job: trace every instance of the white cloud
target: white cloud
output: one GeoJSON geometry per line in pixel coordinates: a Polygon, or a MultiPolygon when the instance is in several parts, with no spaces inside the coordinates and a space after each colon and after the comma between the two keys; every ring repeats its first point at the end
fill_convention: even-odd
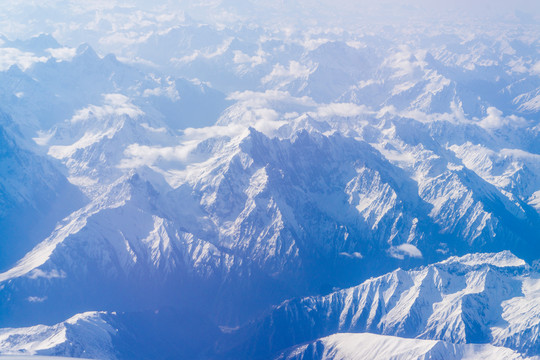
{"type": "Polygon", "coordinates": [[[274,136],[276,129],[291,120],[291,114],[295,113],[299,115],[315,108],[316,104],[310,97],[293,97],[287,91],[270,90],[263,92],[246,91],[233,93],[227,98],[236,102],[234,105],[227,109],[218,120],[216,124],[223,125],[240,125],[244,128],[250,126],[264,133],[268,136],[274,136]]]}
{"type": "Polygon", "coordinates": [[[132,144],[128,146],[124,152],[126,158],[121,161],[119,167],[125,169],[135,168],[143,166],[150,166],[154,165],[160,161],[168,161],[185,162],[192,150],[196,149],[197,143],[195,142],[190,142],[186,144],[173,147],[145,146],[147,145],[132,144]]]}
{"type": "Polygon", "coordinates": [[[47,298],[46,296],[44,297],[31,296],[27,298],[27,299],[28,302],[39,303],[43,302],[48,299],[47,298]]]}
{"type": "Polygon", "coordinates": [[[306,48],[306,50],[311,51],[315,50],[316,49],[320,46],[331,41],[330,39],[324,38],[309,38],[311,39],[307,39],[302,42],[302,46],[306,48]]]}
{"type": "Polygon", "coordinates": [[[533,161],[540,165],[540,155],[538,154],[531,153],[520,149],[509,149],[505,148],[505,149],[500,150],[499,155],[505,157],[511,157],[517,159],[528,160],[533,161]]]}
{"type": "Polygon", "coordinates": [[[239,92],[234,92],[229,95],[227,100],[240,101],[252,107],[267,107],[274,102],[279,102],[293,104],[310,107],[316,106],[317,104],[314,100],[307,96],[297,97],[292,96],[288,91],[272,90],[267,90],[264,92],[247,91],[239,92]]]}
{"type": "Polygon", "coordinates": [[[234,125],[230,126],[213,126],[202,128],[185,128],[181,137],[181,144],[174,146],[168,146],[164,147],[158,146],[151,146],[136,144],[132,144],[127,147],[124,152],[125,158],[120,161],[119,168],[126,169],[130,169],[144,166],[155,167],[170,167],[166,163],[175,163],[177,167],[200,161],[202,159],[191,157],[192,153],[197,147],[199,143],[207,139],[223,136],[232,137],[239,135],[247,129],[243,126],[239,125],[234,125]]]}
{"type": "Polygon", "coordinates": [[[394,246],[389,249],[389,254],[393,257],[399,259],[403,259],[406,257],[418,258],[422,258],[423,256],[420,250],[415,246],[411,244],[407,243],[398,246],[394,246]]]}
{"type": "Polygon", "coordinates": [[[531,73],[534,75],[540,75],[540,61],[536,62],[531,68],[531,73]]]}
{"type": "Polygon", "coordinates": [[[196,49],[192,54],[184,56],[180,58],[172,58],[170,61],[173,63],[178,63],[183,64],[191,62],[195,60],[200,57],[207,59],[209,59],[220,56],[226,53],[230,46],[234,38],[228,38],[220,45],[214,50],[206,49],[202,50],[196,49]]]}
{"type": "Polygon", "coordinates": [[[234,55],[233,62],[236,64],[248,64],[251,66],[249,67],[254,67],[258,65],[260,65],[266,62],[265,56],[267,56],[265,52],[259,49],[259,50],[256,55],[250,56],[246,54],[241,51],[237,50],[234,51],[234,55]]]}
{"type": "Polygon", "coordinates": [[[238,124],[231,124],[233,125],[222,126],[218,125],[200,128],[187,128],[183,130],[183,139],[194,141],[196,140],[200,141],[214,137],[223,136],[231,137],[239,134],[245,127],[238,124]]]}
{"type": "Polygon", "coordinates": [[[59,61],[70,61],[76,54],[76,48],[63,47],[61,48],[50,48],[45,50],[51,55],[51,56],[59,61]]]}
{"type": "Polygon", "coordinates": [[[364,43],[360,41],[356,40],[349,40],[351,41],[347,41],[346,43],[348,46],[358,50],[361,49],[367,48],[367,45],[364,43]]]}
{"type": "MultiPolygon", "coordinates": [[[[69,121],[68,126],[74,126],[80,123],[95,125],[101,125],[101,121],[105,122],[106,128],[101,128],[87,129],[80,138],[69,145],[54,145],[49,148],[48,153],[51,156],[58,159],[63,159],[72,156],[74,152],[80,149],[85,148],[100,141],[105,137],[111,137],[122,123],[121,121],[116,121],[116,118],[126,116],[132,118],[136,118],[145,114],[140,109],[131,103],[129,98],[120,94],[107,94],[103,96],[104,98],[104,104],[100,106],[96,105],[91,105],[76,112],[74,116],[69,121]],[[114,125],[106,124],[112,119],[114,119],[114,125]]],[[[40,133],[38,137],[33,139],[35,142],[42,145],[47,144],[53,133],[40,133]]]]}
{"type": "Polygon", "coordinates": [[[136,118],[144,114],[137,106],[133,105],[127,96],[120,94],[104,94],[104,105],[99,106],[95,105],[91,105],[78,111],[71,119],[71,123],[76,123],[93,118],[101,119],[110,116],[121,116],[125,115],[132,118],[136,118]]]}
{"type": "Polygon", "coordinates": [[[180,100],[180,96],[176,88],[174,83],[173,83],[166,87],[157,87],[153,89],[145,89],[143,93],[143,97],[149,97],[154,96],[159,97],[163,96],[167,97],[173,101],[177,101],[180,100]]]}
{"type": "Polygon", "coordinates": [[[64,278],[66,277],[66,273],[63,271],[59,271],[54,269],[49,272],[46,272],[40,269],[34,269],[26,276],[31,279],[43,278],[47,279],[64,278]]]}
{"type": "Polygon", "coordinates": [[[287,121],[273,121],[261,120],[252,125],[253,128],[258,131],[266,135],[267,136],[272,137],[276,134],[275,133],[279,128],[287,123],[287,121]]]}
{"type": "Polygon", "coordinates": [[[351,258],[362,259],[363,257],[361,253],[357,252],[350,253],[344,252],[340,252],[339,255],[344,257],[351,258]]]}
{"type": "Polygon", "coordinates": [[[539,213],[540,211],[540,190],[539,190],[532,194],[528,200],[528,204],[535,208],[539,213]]]}
{"type": "Polygon", "coordinates": [[[385,60],[384,65],[394,69],[396,72],[392,76],[392,78],[397,78],[406,76],[414,73],[418,69],[422,68],[424,66],[424,62],[420,60],[425,56],[425,52],[414,53],[408,46],[402,45],[404,46],[400,46],[399,50],[387,59],[385,60]]]}
{"type": "Polygon", "coordinates": [[[263,85],[270,83],[275,83],[280,87],[284,86],[293,81],[300,78],[306,78],[317,68],[312,64],[305,65],[293,60],[294,61],[290,61],[287,67],[280,64],[276,64],[273,68],[270,74],[267,75],[260,80],[263,85]]]}
{"type": "Polygon", "coordinates": [[[518,127],[527,125],[527,121],[524,119],[515,115],[504,117],[502,111],[501,111],[494,107],[489,107],[486,112],[487,112],[487,116],[476,123],[481,127],[488,130],[492,130],[506,126],[513,126],[518,127]]]}
{"type": "Polygon", "coordinates": [[[142,123],[139,125],[145,129],[151,132],[158,133],[166,133],[167,131],[168,130],[164,127],[156,128],[152,127],[147,123],[142,123]]]}
{"type": "Polygon", "coordinates": [[[377,113],[377,117],[380,118],[386,115],[392,115],[406,118],[410,118],[423,123],[429,123],[439,121],[445,121],[456,124],[475,124],[487,130],[495,130],[506,126],[515,127],[523,127],[528,125],[527,120],[521,117],[515,115],[503,116],[503,112],[493,106],[486,109],[486,117],[480,119],[476,118],[471,119],[466,117],[460,104],[450,103],[451,111],[447,113],[426,113],[420,110],[410,110],[398,111],[394,106],[390,106],[383,108],[377,113]]]}
{"type": "Polygon", "coordinates": [[[28,52],[24,52],[18,49],[14,48],[0,48],[0,71],[4,71],[10,68],[11,66],[16,65],[23,70],[27,69],[34,64],[38,62],[45,62],[49,59],[43,56],[39,57],[32,53],[28,52]]]}
{"type": "Polygon", "coordinates": [[[184,129],[180,138],[181,142],[178,146],[166,146],[166,147],[132,144],[127,147],[124,152],[124,159],[122,159],[118,167],[124,169],[131,169],[144,166],[155,167],[165,170],[171,167],[172,162],[176,168],[179,168],[204,161],[208,158],[200,154],[194,155],[194,151],[201,142],[207,139],[225,137],[231,138],[236,137],[242,138],[248,134],[248,126],[252,127],[256,130],[269,136],[273,135],[275,131],[285,124],[285,121],[274,121],[266,119],[262,119],[249,124],[243,124],[235,123],[225,126],[217,125],[201,128],[188,128],[184,129]]]}
{"type": "Polygon", "coordinates": [[[134,31],[119,31],[111,34],[106,35],[99,39],[99,43],[110,48],[121,46],[122,47],[126,47],[137,44],[145,42],[153,34],[151,33],[142,34],[134,31]]]}
{"type": "MultiPolygon", "coordinates": [[[[523,59],[524,58],[521,58],[517,59],[513,59],[508,62],[508,65],[513,73],[526,73],[528,70],[527,65],[523,59]]],[[[531,71],[535,71],[532,68],[531,71]]]]}
{"type": "Polygon", "coordinates": [[[359,105],[352,103],[330,103],[318,107],[316,112],[309,114],[313,116],[324,117],[351,117],[358,116],[362,114],[374,114],[364,105],[359,105]]]}

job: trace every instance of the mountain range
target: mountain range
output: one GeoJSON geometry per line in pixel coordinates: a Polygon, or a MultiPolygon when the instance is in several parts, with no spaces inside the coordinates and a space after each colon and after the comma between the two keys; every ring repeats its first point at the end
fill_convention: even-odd
{"type": "Polygon", "coordinates": [[[0,54],[9,54],[0,66],[0,354],[64,356],[101,359],[267,359],[408,358],[532,358],[540,356],[536,307],[540,230],[540,78],[537,34],[524,28],[465,35],[460,32],[406,35],[386,30],[376,35],[344,31],[300,33],[257,27],[216,27],[188,22],[149,35],[115,54],[100,54],[89,43],[69,48],[46,34],[20,41],[2,37],[0,54]]]}

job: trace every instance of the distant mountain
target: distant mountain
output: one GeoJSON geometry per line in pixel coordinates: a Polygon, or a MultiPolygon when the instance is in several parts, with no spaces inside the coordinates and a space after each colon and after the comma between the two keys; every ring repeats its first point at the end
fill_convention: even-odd
{"type": "Polygon", "coordinates": [[[33,137],[36,130],[47,130],[55,125],[72,118],[79,111],[90,105],[97,105],[103,102],[104,94],[121,94],[129,97],[131,101],[155,118],[165,122],[173,129],[182,129],[186,127],[199,127],[211,125],[228,104],[223,94],[199,82],[151,73],[146,73],[133,66],[120,62],[111,54],[101,58],[88,44],[82,44],[77,49],[59,48],[71,56],[56,58],[50,54],[46,62],[37,62],[23,72],[17,64],[0,74],[1,83],[0,90],[0,98],[3,103],[3,109],[15,119],[25,134],[33,137]]]}

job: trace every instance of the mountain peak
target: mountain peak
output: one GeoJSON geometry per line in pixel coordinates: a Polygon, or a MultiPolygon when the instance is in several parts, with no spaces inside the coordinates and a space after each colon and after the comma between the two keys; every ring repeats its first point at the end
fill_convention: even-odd
{"type": "Polygon", "coordinates": [[[80,59],[93,60],[99,60],[100,58],[98,55],[91,46],[87,43],[82,43],[84,44],[79,45],[76,50],[76,58],[80,59]]]}
{"type": "Polygon", "coordinates": [[[18,39],[10,42],[7,38],[3,38],[7,45],[11,47],[17,48],[21,50],[28,51],[40,55],[47,55],[46,49],[51,49],[60,48],[61,46],[52,35],[46,33],[42,33],[38,35],[31,37],[27,39],[18,39]]]}

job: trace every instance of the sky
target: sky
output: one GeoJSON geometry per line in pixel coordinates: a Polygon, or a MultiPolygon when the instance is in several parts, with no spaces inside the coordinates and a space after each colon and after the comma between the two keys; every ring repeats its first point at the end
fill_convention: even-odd
{"type": "Polygon", "coordinates": [[[197,1],[175,0],[158,0],[154,1],[132,0],[51,0],[40,2],[32,0],[20,0],[15,2],[8,0],[0,0],[1,12],[0,32],[4,33],[27,27],[50,26],[61,23],[77,22],[85,14],[116,11],[120,8],[129,9],[133,12],[140,11],[161,12],[167,14],[184,12],[197,19],[210,22],[229,22],[242,21],[271,24],[284,22],[305,23],[315,22],[329,26],[340,26],[345,24],[352,26],[360,21],[371,21],[391,23],[413,21],[420,19],[427,21],[474,19],[498,21],[504,19],[518,22],[540,17],[540,2],[533,0],[433,0],[280,0],[273,1],[253,0],[201,0],[197,1]]]}
{"type": "Polygon", "coordinates": [[[62,44],[74,47],[86,41],[102,52],[112,52],[113,48],[107,46],[107,39],[121,40],[122,36],[142,39],[153,32],[163,32],[173,27],[191,21],[197,23],[201,22],[219,26],[257,25],[282,30],[300,31],[310,28],[326,29],[341,28],[351,31],[377,30],[373,25],[393,27],[399,31],[404,31],[405,27],[425,27],[447,25],[452,26],[464,24],[485,28],[504,24],[532,26],[540,22],[540,2],[529,0],[411,0],[407,1],[389,0],[278,0],[274,1],[258,0],[201,0],[197,1],[175,0],[156,0],[151,2],[144,0],[50,0],[43,2],[32,0],[0,0],[0,34],[10,39],[26,39],[41,33],[51,34],[62,44]]]}
{"type": "MultiPolygon", "coordinates": [[[[300,16],[331,25],[353,24],[359,20],[383,22],[387,21],[391,23],[397,21],[406,22],[412,19],[421,19],[427,21],[437,21],[441,19],[449,21],[460,20],[465,18],[498,21],[502,19],[518,22],[524,20],[515,16],[516,12],[523,16],[538,17],[540,13],[540,2],[531,0],[411,0],[405,1],[399,0],[280,0],[272,2],[257,0],[252,0],[240,2],[235,0],[209,0],[200,5],[198,9],[219,9],[226,8],[232,13],[253,18],[268,20],[272,18],[276,20],[284,17],[290,20],[301,20],[300,16]]],[[[188,11],[194,7],[188,2],[182,2],[182,6],[188,11]]]]}

